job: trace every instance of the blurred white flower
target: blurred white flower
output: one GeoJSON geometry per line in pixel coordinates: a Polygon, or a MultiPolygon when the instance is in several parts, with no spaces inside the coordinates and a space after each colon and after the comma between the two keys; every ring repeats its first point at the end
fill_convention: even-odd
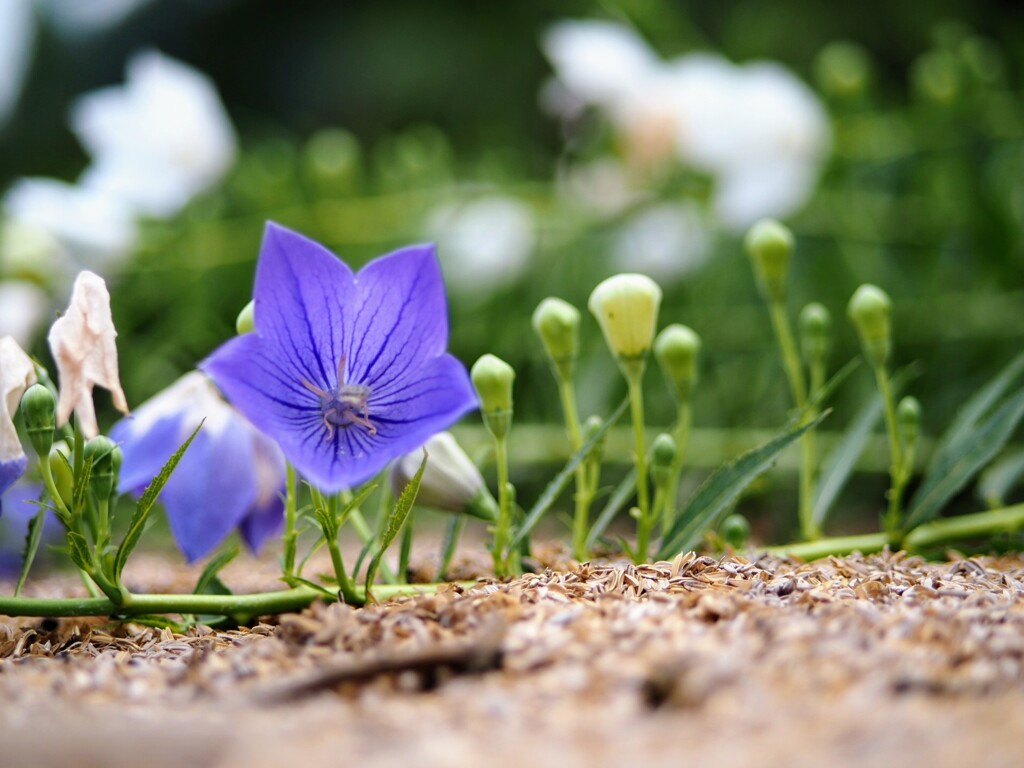
{"type": "Polygon", "coordinates": [[[37,284],[21,280],[5,280],[0,283],[0,336],[10,336],[20,345],[24,347],[29,346],[38,328],[46,316],[51,303],[48,296],[37,284]]]}
{"type": "Polygon", "coordinates": [[[570,165],[560,170],[557,181],[560,194],[568,200],[578,205],[585,210],[601,215],[610,216],[620,212],[643,198],[643,193],[631,186],[625,170],[617,160],[607,157],[587,162],[570,165]]]}
{"type": "Polygon", "coordinates": [[[647,274],[662,283],[673,283],[702,265],[709,251],[710,237],[703,212],[695,202],[669,202],[650,207],[633,217],[618,234],[613,256],[616,269],[647,274]]]}
{"type": "Polygon", "coordinates": [[[34,364],[13,338],[5,336],[0,338],[0,495],[23,474],[27,464],[27,459],[18,436],[13,420],[25,390],[37,381],[34,364]]]}
{"type": "Polygon", "coordinates": [[[100,192],[54,179],[42,178],[24,178],[15,182],[2,199],[5,214],[19,227],[34,228],[57,238],[66,249],[72,253],[80,264],[101,268],[126,256],[135,245],[137,234],[136,224],[131,211],[123,202],[100,192]]]}
{"type": "Polygon", "coordinates": [[[466,202],[447,205],[435,211],[428,222],[428,230],[438,242],[438,252],[449,288],[467,298],[484,298],[495,290],[520,278],[527,268],[536,243],[536,225],[533,212],[525,203],[509,197],[493,195],[466,202]]]}
{"type": "Polygon", "coordinates": [[[82,0],[39,0],[41,6],[57,32],[65,37],[83,37],[93,35],[116,26],[137,10],[153,1],[150,0],[82,0]]]}
{"type": "Polygon", "coordinates": [[[80,180],[80,184],[123,201],[141,214],[166,218],[179,212],[191,199],[219,182],[230,168],[238,151],[235,132],[211,80],[200,72],[153,50],[135,55],[128,63],[126,85],[106,88],[81,96],[73,105],[70,118],[72,127],[93,161],[80,180]]]}
{"type": "Polygon", "coordinates": [[[41,227],[17,219],[9,218],[0,226],[0,272],[6,277],[28,278],[44,284],[59,270],[67,266],[67,256],[61,244],[55,236],[41,227]]]}
{"type": "Polygon", "coordinates": [[[70,303],[66,313],[53,323],[49,333],[49,345],[58,370],[60,387],[57,411],[57,425],[61,426],[66,423],[74,410],[79,428],[85,436],[90,438],[99,434],[91,392],[97,384],[111,391],[114,406],[123,413],[128,414],[127,402],[119,380],[117,351],[115,341],[117,333],[112,321],[109,293],[102,278],[92,272],[82,271],[75,280],[70,303]]]}
{"type": "Polygon", "coordinates": [[[0,130],[6,124],[13,112],[19,97],[34,47],[35,33],[32,0],[0,0],[0,130]]]}
{"type": "Polygon", "coordinates": [[[631,168],[647,174],[674,159],[710,175],[716,181],[712,209],[725,228],[742,230],[761,217],[784,217],[801,207],[812,193],[832,140],[825,110],[812,90],[785,68],[773,63],[759,62],[739,66],[713,54],[691,54],[668,61],[661,60],[634,31],[613,23],[593,21],[557,23],[543,40],[544,50],[554,66],[558,81],[578,99],[603,111],[620,137],[631,168]]]}

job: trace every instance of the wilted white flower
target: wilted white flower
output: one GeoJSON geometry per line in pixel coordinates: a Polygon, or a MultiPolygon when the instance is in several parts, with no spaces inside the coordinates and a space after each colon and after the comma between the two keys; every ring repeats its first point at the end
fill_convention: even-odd
{"type": "Polygon", "coordinates": [[[125,202],[138,212],[155,217],[168,217],[180,211],[192,198],[216,184],[230,168],[236,155],[236,135],[212,82],[199,71],[152,50],[135,55],[128,63],[126,85],[106,88],[82,96],[72,105],[71,125],[93,161],[80,180],[80,184],[125,202]]]}
{"type": "Polygon", "coordinates": [[[5,280],[0,283],[0,335],[13,337],[19,345],[28,346],[41,322],[46,315],[50,304],[49,296],[37,285],[31,282],[20,280],[5,280]]]}
{"type": "Polygon", "coordinates": [[[509,197],[493,195],[476,199],[466,203],[448,205],[435,212],[428,223],[428,229],[438,241],[438,253],[445,270],[446,280],[451,288],[469,298],[484,298],[493,291],[520,278],[527,268],[536,243],[534,212],[525,203],[509,197]]]}
{"type": "Polygon", "coordinates": [[[84,271],[76,277],[68,311],[52,325],[48,338],[51,351],[57,366],[60,382],[57,416],[58,426],[65,424],[74,410],[78,425],[84,435],[91,438],[99,433],[91,391],[96,384],[111,391],[115,407],[123,413],[128,414],[127,402],[119,380],[117,352],[115,342],[116,334],[111,315],[109,294],[103,279],[91,272],[84,271]]]}
{"type": "Polygon", "coordinates": [[[457,513],[465,513],[486,520],[496,520],[497,505],[487,488],[481,473],[449,432],[442,432],[430,438],[424,446],[400,458],[393,463],[389,475],[389,481],[396,498],[417,472],[426,452],[428,457],[417,498],[417,503],[430,508],[457,513]]]}
{"type": "Polygon", "coordinates": [[[0,0],[0,129],[4,126],[12,114],[20,94],[31,56],[35,37],[32,0],[0,0]]]}
{"type": "Polygon", "coordinates": [[[682,201],[659,204],[642,211],[628,221],[618,237],[614,251],[614,263],[619,269],[643,272],[662,282],[679,280],[702,264],[708,254],[710,238],[703,212],[695,202],[682,201]]]}
{"type": "Polygon", "coordinates": [[[13,417],[17,410],[22,396],[27,388],[36,382],[35,368],[31,360],[11,336],[0,337],[0,495],[22,475],[27,465],[27,459],[13,423],[13,417]]]}
{"type": "Polygon", "coordinates": [[[137,238],[137,228],[131,210],[122,202],[104,193],[53,179],[43,178],[24,178],[17,181],[4,196],[3,207],[10,220],[8,226],[32,228],[56,238],[78,262],[99,268],[124,257],[133,249],[137,238]]]}

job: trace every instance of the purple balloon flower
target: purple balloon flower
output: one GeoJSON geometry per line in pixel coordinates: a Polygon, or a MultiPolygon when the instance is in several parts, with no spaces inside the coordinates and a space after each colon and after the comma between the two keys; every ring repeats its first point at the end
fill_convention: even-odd
{"type": "Polygon", "coordinates": [[[283,494],[285,483],[285,460],[278,447],[221,398],[212,382],[203,373],[191,372],[135,410],[133,415],[116,423],[109,436],[121,445],[124,457],[119,479],[119,491],[140,495],[172,455],[202,421],[202,426],[160,494],[176,542],[190,562],[213,551],[236,526],[249,547],[254,551],[283,525],[283,494]]]}
{"type": "Polygon", "coordinates": [[[447,307],[442,276],[433,245],[407,247],[368,263],[357,275],[321,245],[271,222],[266,230],[255,277],[255,331],[226,342],[201,364],[232,402],[257,427],[278,442],[285,455],[306,478],[327,493],[356,486],[374,476],[392,460],[422,445],[430,436],[446,428],[478,404],[465,367],[447,352],[447,307]]]}

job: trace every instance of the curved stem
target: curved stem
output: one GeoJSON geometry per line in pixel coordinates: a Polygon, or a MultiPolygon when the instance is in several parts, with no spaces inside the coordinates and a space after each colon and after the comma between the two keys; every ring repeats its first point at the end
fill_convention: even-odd
{"type": "Polygon", "coordinates": [[[499,513],[495,531],[494,550],[493,554],[496,576],[503,577],[509,575],[509,555],[507,551],[509,544],[511,530],[511,500],[509,491],[508,470],[507,441],[505,437],[495,437],[495,458],[497,467],[499,498],[499,513]]]}
{"type": "MultiPolygon", "coordinates": [[[[585,459],[577,465],[575,472],[575,487],[572,541],[573,557],[580,561],[587,559],[588,555],[586,543],[589,526],[589,513],[592,497],[592,493],[588,480],[588,463],[585,459]]],[[[561,404],[573,453],[579,452],[583,445],[583,440],[573,386],[570,380],[559,375],[558,379],[561,404]]]]}
{"type": "Polygon", "coordinates": [[[637,471],[637,479],[636,483],[639,514],[637,528],[638,538],[636,555],[638,562],[646,561],[649,547],[650,527],[649,519],[651,514],[646,453],[643,395],[641,381],[643,371],[633,373],[627,376],[635,445],[635,456],[634,460],[637,471]]]}
{"type": "Polygon", "coordinates": [[[884,518],[884,528],[888,534],[893,535],[899,530],[901,511],[901,496],[909,475],[904,461],[903,446],[898,423],[894,398],[888,373],[883,365],[875,366],[876,381],[883,400],[887,432],[889,442],[891,462],[890,471],[891,485],[888,496],[888,508],[884,518]]]}

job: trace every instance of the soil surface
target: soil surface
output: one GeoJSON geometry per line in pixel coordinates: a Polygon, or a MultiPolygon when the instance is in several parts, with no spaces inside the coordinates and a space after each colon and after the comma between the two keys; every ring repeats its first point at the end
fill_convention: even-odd
{"type": "MultiPolygon", "coordinates": [[[[639,567],[618,562],[577,565],[551,557],[558,567],[502,584],[488,581],[364,608],[322,605],[245,629],[217,632],[201,626],[184,634],[104,620],[0,619],[0,763],[4,766],[464,766],[803,765],[1020,766],[1024,761],[1024,559],[959,559],[939,564],[897,555],[838,558],[806,564],[767,558],[690,556],[639,567]]],[[[136,590],[184,589],[196,572],[143,558],[129,575],[136,590]]],[[[224,580],[247,588],[275,588],[272,564],[233,564],[224,580]]],[[[73,590],[65,577],[34,582],[34,595],[73,590]]]]}

